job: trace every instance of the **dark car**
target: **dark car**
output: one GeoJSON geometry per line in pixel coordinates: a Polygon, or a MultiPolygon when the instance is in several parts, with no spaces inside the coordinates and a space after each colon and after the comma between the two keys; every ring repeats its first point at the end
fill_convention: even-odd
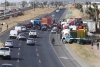
{"type": "Polygon", "coordinates": [[[31,28],[33,26],[30,24],[26,24],[26,28],[31,28]]]}

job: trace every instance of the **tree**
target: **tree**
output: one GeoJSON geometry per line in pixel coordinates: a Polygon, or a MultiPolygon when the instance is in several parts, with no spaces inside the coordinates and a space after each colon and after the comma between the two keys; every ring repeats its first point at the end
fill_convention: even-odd
{"type": "Polygon", "coordinates": [[[7,1],[5,2],[6,6],[10,6],[10,2],[7,1]]]}
{"type": "MultiPolygon", "coordinates": [[[[89,4],[90,4],[90,6],[87,8],[86,13],[89,14],[90,18],[91,19],[96,22],[96,27],[97,27],[97,24],[98,24],[98,19],[99,19],[99,9],[98,9],[98,5],[96,3],[90,4],[90,3],[89,4]],[[93,6],[93,8],[91,8],[91,5],[93,6]]],[[[96,28],[97,29],[97,28],[96,28]]]]}
{"type": "Polygon", "coordinates": [[[43,4],[45,7],[47,5],[47,1],[44,1],[43,4]]]}
{"type": "Polygon", "coordinates": [[[24,6],[28,3],[26,1],[22,1],[22,7],[26,7],[24,6]]]}

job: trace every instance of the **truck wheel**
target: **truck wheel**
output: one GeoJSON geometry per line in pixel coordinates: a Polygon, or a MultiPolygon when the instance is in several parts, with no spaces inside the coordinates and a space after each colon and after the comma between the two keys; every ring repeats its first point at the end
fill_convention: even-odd
{"type": "Polygon", "coordinates": [[[63,44],[66,44],[66,40],[64,38],[62,41],[63,44]]]}
{"type": "Polygon", "coordinates": [[[72,40],[70,40],[69,44],[71,44],[75,41],[72,40]]]}
{"type": "Polygon", "coordinates": [[[11,60],[11,57],[9,55],[8,59],[11,60]]]}

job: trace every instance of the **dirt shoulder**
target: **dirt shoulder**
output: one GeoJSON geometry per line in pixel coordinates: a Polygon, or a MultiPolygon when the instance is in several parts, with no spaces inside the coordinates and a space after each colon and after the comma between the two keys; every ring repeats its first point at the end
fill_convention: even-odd
{"type": "MultiPolygon", "coordinates": [[[[90,44],[82,45],[74,43],[72,44],[68,44],[73,51],[80,57],[84,60],[92,67],[100,67],[100,50],[97,50],[97,47],[94,43],[93,49],[91,49],[91,45],[90,44]]],[[[77,9],[73,8],[74,7],[70,8],[68,6],[68,11],[73,11],[71,12],[73,13],[68,15],[67,13],[66,18],[78,18],[87,19],[88,16],[85,14],[84,14],[77,9]]]]}
{"type": "MultiPolygon", "coordinates": [[[[35,11],[33,9],[25,11],[24,14],[25,15],[14,17],[13,16],[12,20],[8,19],[4,20],[1,20],[0,22],[4,22],[7,23],[9,28],[17,24],[17,22],[21,22],[26,21],[30,19],[43,14],[50,13],[56,9],[54,8],[43,8],[45,9],[40,8],[36,8],[35,11]]],[[[2,26],[2,31],[5,31],[7,29],[7,25],[5,24],[6,25],[2,26]]]]}

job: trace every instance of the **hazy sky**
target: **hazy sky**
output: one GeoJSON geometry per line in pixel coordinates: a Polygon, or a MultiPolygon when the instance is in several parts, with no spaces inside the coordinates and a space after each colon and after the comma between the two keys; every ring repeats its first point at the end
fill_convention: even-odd
{"type": "MultiPolygon", "coordinates": [[[[37,1],[70,1],[70,2],[73,2],[74,0],[37,0],[37,1]]],[[[82,1],[97,1],[100,2],[100,0],[75,0],[79,2],[82,2],[82,1]]],[[[6,0],[6,1],[10,1],[10,2],[19,2],[24,0],[6,0]]],[[[0,2],[4,2],[5,0],[0,0],[0,2]]],[[[34,1],[34,0],[29,0],[29,1],[34,1]]],[[[28,0],[26,0],[27,2],[28,0]]],[[[35,0],[36,1],[36,0],[35,0]]]]}

